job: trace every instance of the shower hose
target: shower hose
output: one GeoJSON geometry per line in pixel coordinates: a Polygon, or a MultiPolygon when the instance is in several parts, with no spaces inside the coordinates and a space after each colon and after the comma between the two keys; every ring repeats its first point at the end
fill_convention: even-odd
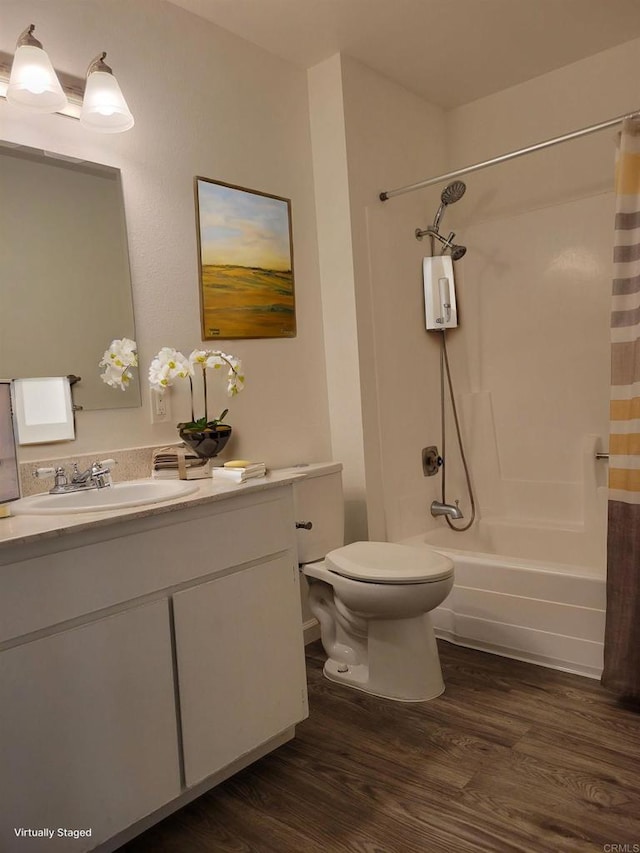
{"type": "Polygon", "coordinates": [[[445,376],[448,387],[460,454],[464,470],[471,508],[471,516],[468,522],[462,527],[455,526],[449,516],[445,516],[446,521],[450,528],[457,532],[463,532],[469,529],[475,521],[476,513],[475,501],[467,462],[464,450],[454,394],[446,344],[446,330],[442,328],[441,335],[440,368],[441,413],[442,459],[441,469],[442,473],[442,502],[446,503],[445,493],[446,489],[446,465],[445,396],[445,376]]]}

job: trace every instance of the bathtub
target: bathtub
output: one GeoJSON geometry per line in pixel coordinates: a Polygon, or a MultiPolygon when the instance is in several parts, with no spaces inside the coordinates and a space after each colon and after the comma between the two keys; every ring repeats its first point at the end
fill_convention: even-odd
{"type": "Polygon", "coordinates": [[[586,541],[582,528],[556,528],[496,519],[481,522],[469,532],[456,533],[445,527],[402,540],[402,544],[420,548],[432,548],[450,557],[455,565],[455,585],[449,597],[432,614],[436,635],[458,644],[599,679],[602,669],[605,604],[605,556],[602,548],[586,541]]]}

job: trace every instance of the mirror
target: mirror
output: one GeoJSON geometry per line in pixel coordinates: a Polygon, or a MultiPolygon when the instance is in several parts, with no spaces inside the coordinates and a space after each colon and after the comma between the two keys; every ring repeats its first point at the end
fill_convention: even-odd
{"type": "Polygon", "coordinates": [[[0,379],[77,375],[82,378],[74,387],[74,403],[86,410],[109,409],[141,405],[138,369],[126,392],[108,387],[100,378],[99,361],[113,338],[135,338],[135,333],[123,195],[119,170],[5,142],[0,144],[0,379]]]}

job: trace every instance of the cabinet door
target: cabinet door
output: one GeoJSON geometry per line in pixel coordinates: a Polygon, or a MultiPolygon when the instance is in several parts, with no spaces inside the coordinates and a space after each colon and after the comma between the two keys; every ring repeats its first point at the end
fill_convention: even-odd
{"type": "Polygon", "coordinates": [[[0,656],[1,719],[0,724],[0,850],[81,852],[89,850],[180,794],[180,782],[170,624],[167,600],[140,607],[1,652],[0,656]],[[20,829],[35,830],[45,828],[54,832],[52,839],[20,835],[20,829]],[[91,830],[91,835],[76,839],[62,834],[61,830],[91,830]]]}
{"type": "Polygon", "coordinates": [[[186,783],[190,787],[300,721],[307,715],[306,681],[297,567],[289,554],[246,569],[174,595],[174,610],[186,783]]]}

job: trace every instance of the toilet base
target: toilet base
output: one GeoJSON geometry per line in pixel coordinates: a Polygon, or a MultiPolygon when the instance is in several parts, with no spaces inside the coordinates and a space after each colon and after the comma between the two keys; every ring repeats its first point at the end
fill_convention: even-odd
{"type": "Polygon", "coordinates": [[[413,619],[393,620],[377,620],[370,623],[367,645],[367,662],[354,663],[329,657],[324,666],[324,675],[329,680],[383,698],[405,702],[423,702],[438,698],[445,690],[435,638],[428,614],[413,619]]]}
{"type": "Polygon", "coordinates": [[[429,696],[411,697],[391,695],[381,691],[371,688],[368,683],[369,679],[368,667],[362,665],[349,667],[349,672],[339,672],[337,668],[343,666],[330,658],[324,663],[323,674],[327,679],[335,683],[344,685],[378,697],[408,703],[415,703],[428,701],[442,695],[445,688],[443,683],[438,691],[429,696]]]}

